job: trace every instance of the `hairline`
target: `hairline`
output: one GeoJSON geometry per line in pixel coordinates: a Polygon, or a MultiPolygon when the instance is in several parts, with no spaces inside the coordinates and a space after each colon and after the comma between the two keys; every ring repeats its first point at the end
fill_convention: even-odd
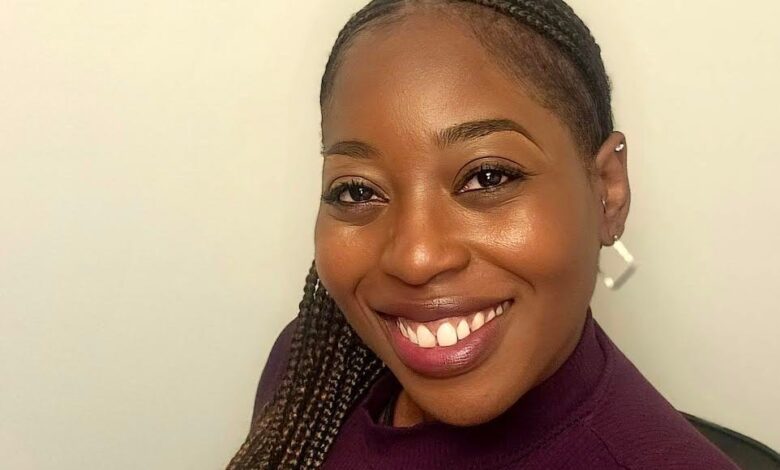
{"type": "Polygon", "coordinates": [[[398,24],[417,11],[435,9],[460,23],[464,30],[474,38],[509,79],[517,81],[530,98],[553,113],[569,132],[578,150],[586,161],[593,158],[600,145],[599,119],[595,97],[587,85],[584,74],[574,62],[550,40],[527,25],[489,7],[464,0],[421,0],[416,2],[403,1],[391,6],[387,12],[362,24],[344,40],[325,77],[330,80],[323,84],[320,98],[321,116],[324,121],[338,74],[346,55],[353,44],[363,33],[386,29],[398,24]],[[541,49],[547,56],[530,63],[528,68],[519,67],[509,56],[512,51],[495,36],[496,31],[503,33],[508,42],[522,37],[523,43],[516,52],[529,54],[533,49],[541,49]],[[540,66],[542,61],[562,61],[570,70],[557,74],[566,79],[564,84],[547,86],[530,70],[540,66]],[[564,87],[573,87],[584,92],[584,100],[576,100],[570,95],[565,97],[576,113],[567,112],[566,103],[551,96],[565,93],[564,87]],[[577,125],[582,114],[588,114],[593,128],[585,130],[585,124],[577,125]],[[512,31],[505,28],[513,28],[518,31],[512,31]],[[577,75],[571,78],[570,73],[577,75]]]}

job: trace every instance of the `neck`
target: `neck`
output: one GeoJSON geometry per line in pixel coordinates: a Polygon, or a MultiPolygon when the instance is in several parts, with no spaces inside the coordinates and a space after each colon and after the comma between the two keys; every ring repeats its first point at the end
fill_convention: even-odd
{"type": "Polygon", "coordinates": [[[397,399],[393,416],[393,426],[402,428],[414,426],[418,424],[437,421],[433,417],[420,408],[408,393],[403,388],[397,399]]]}

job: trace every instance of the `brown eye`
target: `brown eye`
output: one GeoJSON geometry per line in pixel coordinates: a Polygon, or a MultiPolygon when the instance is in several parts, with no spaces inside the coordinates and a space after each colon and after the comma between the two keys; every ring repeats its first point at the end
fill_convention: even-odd
{"type": "Polygon", "coordinates": [[[326,203],[334,205],[349,206],[354,206],[366,204],[371,204],[379,202],[385,202],[385,200],[376,190],[359,180],[351,180],[353,181],[344,182],[336,185],[322,196],[322,200],[326,203]]]}
{"type": "Polygon", "coordinates": [[[517,179],[523,178],[523,173],[517,170],[512,170],[499,167],[494,167],[490,165],[483,165],[467,175],[464,179],[464,183],[458,192],[462,193],[495,188],[517,179]]]}
{"type": "Polygon", "coordinates": [[[358,184],[350,184],[340,193],[339,201],[345,203],[358,203],[371,201],[375,196],[374,190],[366,186],[358,184]]]}
{"type": "Polygon", "coordinates": [[[506,177],[500,171],[490,170],[486,170],[480,172],[477,176],[477,182],[483,187],[489,187],[496,186],[502,183],[506,177]]]}

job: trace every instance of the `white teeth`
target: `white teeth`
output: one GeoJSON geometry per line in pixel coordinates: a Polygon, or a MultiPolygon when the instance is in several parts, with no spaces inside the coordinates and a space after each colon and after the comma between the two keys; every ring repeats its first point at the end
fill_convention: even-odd
{"type": "Polygon", "coordinates": [[[414,330],[410,327],[406,330],[409,336],[409,340],[413,343],[417,345],[419,343],[417,335],[414,330]]]}
{"type": "Polygon", "coordinates": [[[469,336],[470,334],[470,330],[468,324],[465,319],[459,322],[456,333],[457,333],[457,340],[461,340],[469,336]]]}
{"type": "Polygon", "coordinates": [[[451,346],[457,343],[458,339],[456,331],[454,327],[449,323],[444,323],[439,326],[436,336],[437,340],[439,346],[451,346]]]}
{"type": "Polygon", "coordinates": [[[427,327],[423,325],[418,325],[416,333],[417,337],[419,346],[426,348],[432,348],[436,346],[436,339],[427,327]]]}
{"type": "Polygon", "coordinates": [[[483,326],[485,322],[483,312],[478,312],[480,313],[477,313],[472,321],[471,330],[473,332],[477,330],[483,326]]]}
{"type": "Polygon", "coordinates": [[[413,321],[408,321],[397,317],[397,324],[401,334],[411,342],[423,348],[435,348],[437,345],[443,347],[453,346],[459,341],[466,338],[489,322],[504,314],[512,304],[509,300],[494,307],[478,312],[472,316],[446,319],[442,321],[430,322],[427,325],[413,321]],[[438,329],[433,329],[438,323],[438,329]],[[471,322],[467,319],[471,317],[471,322]]]}
{"type": "Polygon", "coordinates": [[[486,323],[492,320],[496,317],[496,313],[494,309],[490,309],[486,319],[486,323]]]}
{"type": "Polygon", "coordinates": [[[398,325],[402,335],[407,338],[409,337],[408,332],[407,334],[406,328],[403,323],[399,320],[398,321],[398,325]]]}

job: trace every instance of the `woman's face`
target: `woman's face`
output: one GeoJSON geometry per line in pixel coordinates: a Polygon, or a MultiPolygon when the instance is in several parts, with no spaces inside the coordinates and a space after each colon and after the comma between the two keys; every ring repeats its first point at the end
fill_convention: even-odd
{"type": "Polygon", "coordinates": [[[363,32],[345,52],[323,118],[323,192],[328,200],[320,206],[316,229],[316,264],[322,281],[362,340],[386,363],[403,386],[405,395],[426,417],[458,425],[478,424],[494,418],[559,367],[578,342],[594,286],[602,237],[601,185],[591,181],[569,129],[551,112],[532,99],[462,27],[423,12],[388,26],[363,32]]]}

